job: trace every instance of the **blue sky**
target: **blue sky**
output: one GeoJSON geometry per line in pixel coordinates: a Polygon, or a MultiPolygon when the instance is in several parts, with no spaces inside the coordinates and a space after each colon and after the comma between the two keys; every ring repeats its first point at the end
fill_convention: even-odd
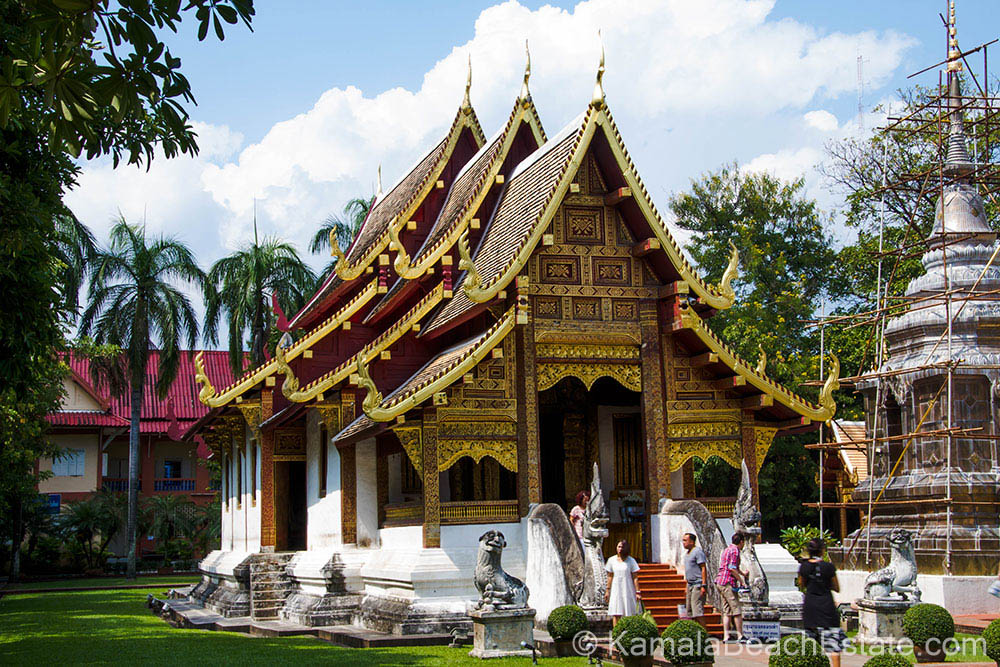
{"type": "MultiPolygon", "coordinates": [[[[606,96],[637,167],[662,213],[670,196],[703,173],[731,161],[789,178],[802,176],[824,210],[835,214],[838,202],[816,173],[826,141],[857,132],[856,59],[863,56],[865,112],[907,84],[906,75],[943,59],[945,37],[938,14],[947,12],[943,1],[685,0],[587,0],[583,2],[276,2],[258,1],[253,33],[232,27],[224,43],[195,41],[193,21],[172,44],[200,102],[191,112],[201,137],[202,154],[195,159],[157,160],[148,172],[99,161],[85,164],[79,186],[66,201],[102,240],[116,212],[189,242],[205,266],[251,237],[254,197],[262,233],[282,236],[303,248],[319,222],[354,196],[372,193],[379,163],[387,187],[444,134],[462,97],[467,56],[473,60],[472,101],[488,136],[506,119],[520,87],[526,37],[532,46],[532,95],[550,137],[586,107],[600,50],[599,27],[607,53],[606,96]]],[[[999,36],[997,0],[958,0],[959,40],[964,49],[999,36]]],[[[926,85],[938,81],[933,70],[919,80],[926,85]]],[[[869,130],[880,121],[871,115],[864,120],[869,130]]],[[[311,257],[317,269],[327,257],[311,257]]]]}

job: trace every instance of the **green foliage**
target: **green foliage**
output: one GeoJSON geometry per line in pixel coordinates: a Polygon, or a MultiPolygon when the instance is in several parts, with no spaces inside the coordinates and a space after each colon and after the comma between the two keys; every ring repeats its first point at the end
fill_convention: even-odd
{"type": "Polygon", "coordinates": [[[192,533],[195,527],[196,507],[187,495],[165,494],[148,498],[143,505],[143,521],[149,532],[157,539],[159,548],[168,561],[180,558],[191,558],[191,548],[182,538],[192,533]]]}
{"type": "Polygon", "coordinates": [[[588,624],[586,615],[578,605],[566,605],[558,607],[550,612],[547,622],[547,630],[554,640],[571,640],[576,634],[587,629],[588,624]]]}
{"type": "Polygon", "coordinates": [[[812,638],[802,634],[791,634],[784,637],[773,647],[768,663],[770,667],[829,667],[830,661],[823,651],[821,646],[812,638]]]}
{"type": "Polygon", "coordinates": [[[661,634],[663,655],[664,659],[675,665],[707,662],[714,663],[714,656],[707,631],[696,621],[681,619],[670,624],[661,634]]]}
{"type": "Polygon", "coordinates": [[[197,153],[196,136],[188,122],[187,105],[196,103],[189,83],[180,70],[181,59],[174,56],[164,40],[178,31],[184,15],[193,11],[200,41],[205,39],[211,27],[219,40],[224,39],[223,23],[235,24],[240,20],[249,27],[254,12],[252,0],[192,0],[188,2],[159,2],[152,0],[41,0],[30,3],[8,3],[4,19],[16,26],[0,56],[0,128],[25,121],[38,131],[46,133],[46,140],[53,151],[91,158],[111,154],[116,165],[124,158],[130,164],[150,161],[158,145],[166,156],[197,153]]]}
{"type": "Polygon", "coordinates": [[[316,253],[331,250],[329,240],[332,231],[341,250],[346,250],[353,241],[375,201],[375,197],[367,198],[356,197],[349,200],[343,209],[342,215],[331,215],[326,218],[315,233],[309,244],[309,252],[316,253]]]}
{"type": "Polygon", "coordinates": [[[230,365],[235,375],[240,376],[244,369],[244,336],[249,335],[250,359],[251,367],[256,367],[265,362],[265,347],[273,327],[270,297],[276,293],[279,303],[286,312],[296,312],[312,293],[317,278],[301,259],[293,246],[274,238],[266,238],[259,243],[255,236],[254,241],[245,245],[236,252],[215,262],[209,272],[205,285],[206,318],[205,338],[213,343],[217,342],[220,320],[224,317],[228,326],[230,365]]]}
{"type": "Polygon", "coordinates": [[[1000,619],[994,619],[983,631],[981,636],[985,644],[985,652],[988,657],[1000,664],[1000,619]]]}
{"type": "Polygon", "coordinates": [[[887,652],[875,656],[871,658],[864,663],[864,667],[909,667],[911,663],[908,659],[899,653],[891,652],[887,652]]]}
{"type": "Polygon", "coordinates": [[[780,535],[781,545],[795,558],[806,557],[805,549],[808,542],[817,538],[823,539],[828,548],[839,544],[830,531],[826,530],[820,531],[819,527],[808,525],[797,525],[782,530],[780,535]]]}
{"type": "MultiPolygon", "coordinates": [[[[709,326],[743,358],[754,361],[762,350],[767,356],[766,372],[772,378],[814,400],[819,390],[800,386],[803,381],[819,379],[819,331],[803,323],[817,316],[822,296],[837,297],[839,288],[830,271],[835,255],[815,202],[805,197],[803,179],[787,182],[764,173],[746,173],[734,164],[702,176],[686,191],[672,196],[669,206],[678,226],[693,233],[691,242],[685,247],[708,282],[719,282],[728,263],[730,241],[740,251],[740,274],[734,285],[737,297],[734,305],[710,318],[709,326]]],[[[812,518],[816,511],[802,507],[802,500],[819,497],[815,478],[816,460],[801,444],[816,436],[777,438],[763,464],[758,482],[765,532],[812,518]]],[[[718,463],[705,463],[699,472],[701,487],[718,493],[738,483],[738,474],[728,479],[718,463]]],[[[828,349],[839,354],[841,349],[832,344],[828,349]]]]}
{"type": "Polygon", "coordinates": [[[612,630],[612,638],[615,645],[622,655],[637,657],[651,655],[658,636],[658,631],[655,624],[640,616],[626,616],[621,618],[612,630]]]}
{"type": "Polygon", "coordinates": [[[954,621],[950,613],[943,607],[929,603],[919,603],[909,608],[903,615],[903,632],[915,645],[922,646],[932,639],[943,640],[953,637],[955,633],[954,621]]]}
{"type": "Polygon", "coordinates": [[[737,494],[740,482],[739,472],[721,458],[717,456],[710,456],[704,461],[696,457],[694,461],[694,469],[696,492],[699,497],[731,497],[737,494]]]}
{"type": "Polygon", "coordinates": [[[125,525],[127,514],[124,495],[103,490],[88,499],[68,503],[60,516],[60,526],[67,538],[73,540],[85,559],[88,570],[103,564],[107,548],[112,539],[125,525]]]}

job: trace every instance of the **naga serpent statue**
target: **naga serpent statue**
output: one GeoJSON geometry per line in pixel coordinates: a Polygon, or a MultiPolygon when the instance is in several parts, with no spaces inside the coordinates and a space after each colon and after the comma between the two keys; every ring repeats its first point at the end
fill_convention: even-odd
{"type": "Polygon", "coordinates": [[[605,597],[607,582],[604,566],[605,562],[602,549],[603,542],[609,533],[607,526],[609,519],[601,488],[598,467],[595,462],[593,469],[593,477],[590,487],[590,497],[584,515],[583,531],[584,575],[583,590],[580,601],[581,606],[585,608],[602,608],[606,606],[605,597]]]}
{"type": "Polygon", "coordinates": [[[741,462],[741,483],[736,500],[732,520],[735,532],[743,534],[746,538],[742,549],[741,560],[745,564],[747,571],[747,579],[749,586],[749,601],[753,603],[767,605],[769,601],[769,589],[766,576],[754,550],[754,541],[761,531],[760,527],[761,513],[753,504],[749,471],[745,459],[741,462]]]}

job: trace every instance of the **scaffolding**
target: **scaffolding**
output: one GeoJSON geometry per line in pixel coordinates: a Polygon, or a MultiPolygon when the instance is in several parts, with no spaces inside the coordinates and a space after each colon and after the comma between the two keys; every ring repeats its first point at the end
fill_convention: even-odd
{"type": "MultiPolygon", "coordinates": [[[[942,16],[948,40],[947,59],[913,74],[911,78],[938,69],[937,88],[901,115],[891,116],[877,131],[882,135],[881,186],[871,191],[871,197],[878,197],[878,252],[874,254],[876,281],[871,306],[861,312],[828,316],[824,302],[820,318],[806,324],[820,327],[821,360],[825,350],[825,326],[870,328],[862,356],[862,374],[840,380],[843,387],[862,385],[874,395],[865,439],[845,443],[824,439],[824,427],[820,427],[818,443],[806,447],[820,451],[818,502],[806,504],[819,509],[820,529],[824,529],[823,509],[848,507],[863,510],[860,529],[847,547],[847,556],[863,545],[865,563],[871,561],[872,521],[877,507],[907,504],[935,504],[944,508],[947,531],[944,560],[945,571],[951,573],[953,512],[956,506],[994,504],[953,498],[952,481],[955,439],[1000,441],[995,429],[956,427],[953,412],[954,377],[966,361],[955,356],[954,324],[967,305],[978,301],[1000,301],[1000,289],[979,289],[991,266],[999,266],[1000,242],[972,286],[953,285],[949,265],[949,249],[977,237],[976,233],[964,234],[949,230],[945,193],[949,186],[969,185],[999,209],[1000,166],[991,163],[996,137],[1000,136],[1000,98],[990,95],[988,49],[997,39],[966,51],[958,49],[952,2],[947,20],[942,16]],[[912,444],[927,437],[946,441],[946,482],[943,497],[918,498],[902,501],[882,498],[912,444]],[[923,362],[903,368],[887,368],[886,328],[891,321],[905,314],[943,307],[946,325],[923,362]],[[905,433],[890,435],[886,424],[880,424],[889,381],[913,373],[942,375],[943,381],[932,398],[919,411],[919,421],[905,433]],[[868,491],[867,500],[824,499],[824,471],[829,454],[846,446],[867,453],[868,491]],[[927,295],[893,294],[892,287],[903,261],[940,249],[944,289],[927,295]],[[911,172],[893,170],[888,150],[891,142],[914,139],[937,148],[930,166],[911,172]],[[905,227],[902,243],[886,248],[886,195],[912,199],[909,214],[896,221],[905,227]],[[929,201],[934,205],[935,228],[929,236],[917,226],[918,214],[929,201]],[[938,401],[945,401],[944,425],[926,430],[922,428],[938,401]],[[963,143],[962,152],[972,148],[971,159],[955,169],[955,142],[963,143]],[[880,454],[902,444],[896,456],[886,456],[884,479],[875,467],[880,454]],[[958,79],[963,68],[968,74],[968,93],[961,91],[958,79]],[[970,63],[971,56],[983,55],[979,77],[970,63]],[[954,139],[956,121],[959,126],[959,139],[954,139]]],[[[991,399],[990,420],[996,419],[991,399]]],[[[982,363],[975,363],[975,369],[988,369],[982,363]]]]}

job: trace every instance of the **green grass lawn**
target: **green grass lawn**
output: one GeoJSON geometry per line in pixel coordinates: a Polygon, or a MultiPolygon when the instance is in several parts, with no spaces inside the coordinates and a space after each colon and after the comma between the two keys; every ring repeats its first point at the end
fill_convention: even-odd
{"type": "MultiPolygon", "coordinates": [[[[467,656],[468,648],[426,647],[371,649],[352,649],[337,647],[311,637],[259,638],[233,633],[172,628],[145,608],[146,590],[126,590],[13,595],[0,598],[0,664],[34,665],[39,664],[83,664],[106,663],[137,665],[216,665],[220,664],[271,665],[294,661],[304,664],[398,665],[485,664],[467,656]]],[[[540,659],[542,663],[570,667],[586,665],[586,659],[540,659]]],[[[489,661],[489,665],[523,665],[531,663],[521,658],[489,661]]]]}
{"type": "Polygon", "coordinates": [[[30,581],[16,583],[6,588],[3,592],[8,592],[20,590],[96,587],[142,585],[153,584],[162,585],[167,588],[192,584],[198,582],[200,578],[197,574],[172,574],[170,575],[142,575],[133,580],[128,580],[123,577],[65,578],[54,580],[34,582],[30,581]]]}

